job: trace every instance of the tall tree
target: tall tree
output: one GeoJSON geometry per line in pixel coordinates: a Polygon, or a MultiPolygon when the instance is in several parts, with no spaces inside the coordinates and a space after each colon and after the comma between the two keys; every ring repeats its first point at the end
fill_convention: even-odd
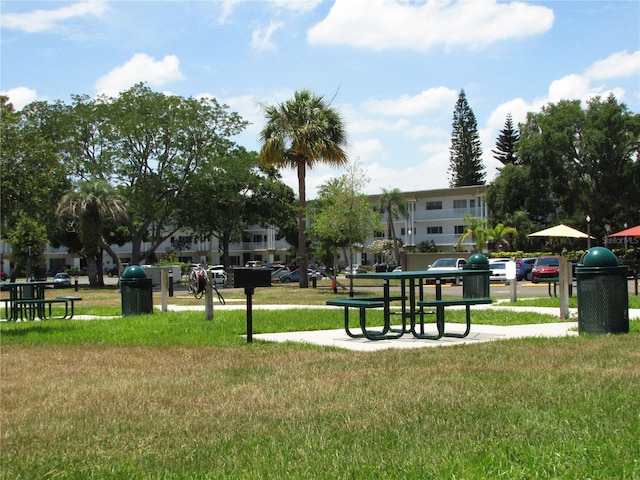
{"type": "Polygon", "coordinates": [[[55,223],[54,209],[57,201],[69,187],[66,170],[56,154],[56,143],[46,134],[47,122],[43,115],[43,106],[47,105],[39,101],[29,105],[20,112],[16,112],[6,96],[0,96],[0,123],[2,131],[0,137],[0,180],[1,206],[0,210],[1,230],[3,236],[16,226],[23,212],[46,227],[48,232],[54,229],[55,223]]]}
{"type": "Polygon", "coordinates": [[[229,139],[243,130],[247,123],[225,106],[210,98],[186,98],[155,92],[143,84],[138,84],[114,98],[104,97],[94,99],[84,96],[74,96],[72,105],[66,108],[56,105],[51,105],[52,116],[57,118],[62,156],[76,178],[87,180],[106,180],[130,201],[129,214],[126,224],[132,245],[131,263],[153,259],[158,246],[184,225],[184,216],[176,199],[189,185],[190,178],[205,164],[226,153],[236,145],[229,139]]]}
{"type": "Polygon", "coordinates": [[[450,164],[449,168],[450,180],[450,187],[481,185],[485,183],[484,165],[482,161],[482,149],[475,116],[467,101],[464,90],[461,90],[454,110],[452,126],[452,136],[450,150],[450,164]]]}
{"type": "Polygon", "coordinates": [[[513,164],[517,164],[516,148],[519,138],[519,132],[514,129],[512,117],[510,113],[507,116],[504,127],[501,131],[496,141],[496,149],[491,151],[494,153],[494,158],[501,162],[504,165],[513,164]]]}
{"type": "Polygon", "coordinates": [[[555,104],[547,104],[540,112],[527,114],[527,122],[521,127],[521,136],[518,146],[518,156],[523,166],[529,167],[530,181],[538,187],[530,196],[525,205],[533,219],[545,225],[560,222],[584,228],[586,222],[585,218],[588,213],[592,220],[592,233],[599,238],[605,235],[608,228],[621,229],[624,223],[632,224],[640,221],[640,115],[632,113],[612,95],[605,99],[597,97],[590,100],[585,110],[579,100],[562,100],[555,104]],[[548,204],[543,209],[533,210],[541,199],[548,204]]]}
{"type": "Polygon", "coordinates": [[[397,188],[387,190],[383,188],[383,192],[380,198],[380,209],[386,213],[387,227],[387,238],[393,242],[395,260],[397,265],[400,265],[399,240],[396,235],[395,230],[394,221],[402,216],[403,218],[407,217],[408,210],[407,203],[401,191],[397,188]]]}
{"type": "Polygon", "coordinates": [[[76,189],[71,190],[62,197],[56,211],[57,216],[64,221],[70,220],[76,223],[83,246],[83,251],[87,264],[87,272],[89,280],[91,286],[104,286],[101,273],[99,258],[100,247],[105,244],[103,236],[105,217],[124,220],[127,216],[126,203],[106,181],[87,181],[78,183],[76,189]]]}
{"type": "Polygon", "coordinates": [[[269,166],[291,168],[297,169],[299,202],[298,217],[298,262],[300,270],[300,288],[308,288],[309,283],[307,274],[308,260],[306,241],[306,170],[321,162],[333,166],[344,166],[348,160],[345,150],[347,139],[345,124],[340,114],[324,97],[316,95],[308,90],[296,91],[293,98],[275,106],[264,106],[266,124],[260,134],[261,143],[260,160],[269,166]]]}

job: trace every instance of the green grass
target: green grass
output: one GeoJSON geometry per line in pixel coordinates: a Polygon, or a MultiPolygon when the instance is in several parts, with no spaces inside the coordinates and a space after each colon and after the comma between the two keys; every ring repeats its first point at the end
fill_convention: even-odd
{"type": "MultiPolygon", "coordinates": [[[[476,345],[365,353],[291,343],[245,342],[246,311],[215,310],[214,321],[205,321],[203,312],[169,312],[92,321],[64,320],[0,324],[0,404],[0,479],[56,478],[69,479],[101,478],[144,479],[374,478],[557,479],[593,478],[640,479],[640,399],[640,354],[640,322],[632,320],[630,334],[504,340],[476,345]]],[[[253,310],[254,333],[342,328],[342,309],[253,310]]],[[[555,315],[474,310],[473,322],[503,325],[559,321],[555,315]]],[[[119,295],[82,291],[84,311],[119,315],[119,295]]],[[[447,311],[447,321],[463,321],[463,311],[447,311]]],[[[306,293],[313,303],[322,303],[324,292],[306,293]]],[[[203,304],[178,297],[170,303],[203,304]]],[[[382,322],[380,313],[368,317],[373,325],[382,322]]]]}

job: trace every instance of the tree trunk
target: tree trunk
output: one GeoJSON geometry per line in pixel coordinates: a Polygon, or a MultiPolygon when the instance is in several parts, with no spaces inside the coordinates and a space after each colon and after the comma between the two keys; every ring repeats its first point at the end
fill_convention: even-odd
{"type": "Polygon", "coordinates": [[[96,255],[86,255],[87,268],[87,272],[89,283],[91,287],[99,287],[98,281],[97,264],[96,259],[97,261],[96,255]]]}
{"type": "Polygon", "coordinates": [[[308,288],[309,284],[307,272],[308,262],[306,247],[306,188],[305,184],[306,170],[306,162],[302,159],[298,161],[297,167],[299,190],[299,207],[298,218],[299,222],[298,243],[298,263],[300,270],[300,277],[299,288],[308,288]]]}

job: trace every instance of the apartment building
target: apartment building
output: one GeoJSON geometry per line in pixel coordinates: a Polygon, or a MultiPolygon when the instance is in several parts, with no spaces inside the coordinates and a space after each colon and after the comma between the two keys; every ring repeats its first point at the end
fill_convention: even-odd
{"type": "MultiPolygon", "coordinates": [[[[408,215],[394,220],[395,235],[405,244],[418,246],[423,242],[434,243],[439,251],[453,251],[460,237],[465,231],[464,218],[468,215],[478,218],[487,218],[489,213],[484,199],[487,187],[484,185],[430,190],[402,192],[407,204],[408,215]]],[[[258,260],[264,263],[279,261],[286,262],[292,259],[291,248],[284,238],[280,237],[276,228],[263,228],[259,226],[251,226],[247,230],[242,241],[230,245],[230,253],[232,265],[243,266],[247,261],[258,260]]],[[[221,264],[219,244],[215,237],[203,238],[180,231],[165,241],[156,251],[157,256],[173,251],[180,260],[187,263],[221,264]]],[[[49,247],[46,252],[48,274],[54,274],[68,265],[82,269],[84,264],[83,260],[68,253],[65,247],[56,249],[49,247]]],[[[131,263],[131,246],[126,243],[123,247],[112,246],[123,263],[131,263]]],[[[7,273],[11,271],[7,245],[0,241],[0,249],[3,271],[7,273]]],[[[385,227],[384,231],[373,232],[364,245],[370,245],[375,239],[383,239],[387,237],[386,226],[387,221],[385,212],[381,221],[385,227]]],[[[365,248],[354,261],[365,264],[375,263],[374,255],[365,248]]],[[[370,195],[371,208],[380,209],[380,195],[370,195]]],[[[103,259],[103,268],[105,272],[114,266],[112,259],[106,254],[103,259]]],[[[466,240],[467,250],[473,247],[471,240],[466,240]]],[[[143,244],[143,252],[148,246],[143,244]]]]}

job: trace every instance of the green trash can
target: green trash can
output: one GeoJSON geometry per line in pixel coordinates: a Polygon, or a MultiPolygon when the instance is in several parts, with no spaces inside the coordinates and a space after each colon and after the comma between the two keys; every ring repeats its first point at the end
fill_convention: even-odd
{"type": "Polygon", "coordinates": [[[147,314],[153,313],[152,279],[147,277],[144,269],[137,265],[131,265],[123,271],[120,281],[122,310],[122,316],[132,315],[147,314]]]}
{"type": "Polygon", "coordinates": [[[601,247],[594,247],[587,251],[576,268],[578,299],[578,324],[580,333],[629,333],[627,266],[619,264],[616,256],[608,249],[601,247]]]}
{"type": "Polygon", "coordinates": [[[465,272],[466,274],[463,278],[463,298],[489,298],[489,275],[480,271],[489,271],[489,263],[486,256],[478,253],[471,256],[468,261],[463,267],[463,270],[473,270],[479,272],[470,274],[465,272]]]}

